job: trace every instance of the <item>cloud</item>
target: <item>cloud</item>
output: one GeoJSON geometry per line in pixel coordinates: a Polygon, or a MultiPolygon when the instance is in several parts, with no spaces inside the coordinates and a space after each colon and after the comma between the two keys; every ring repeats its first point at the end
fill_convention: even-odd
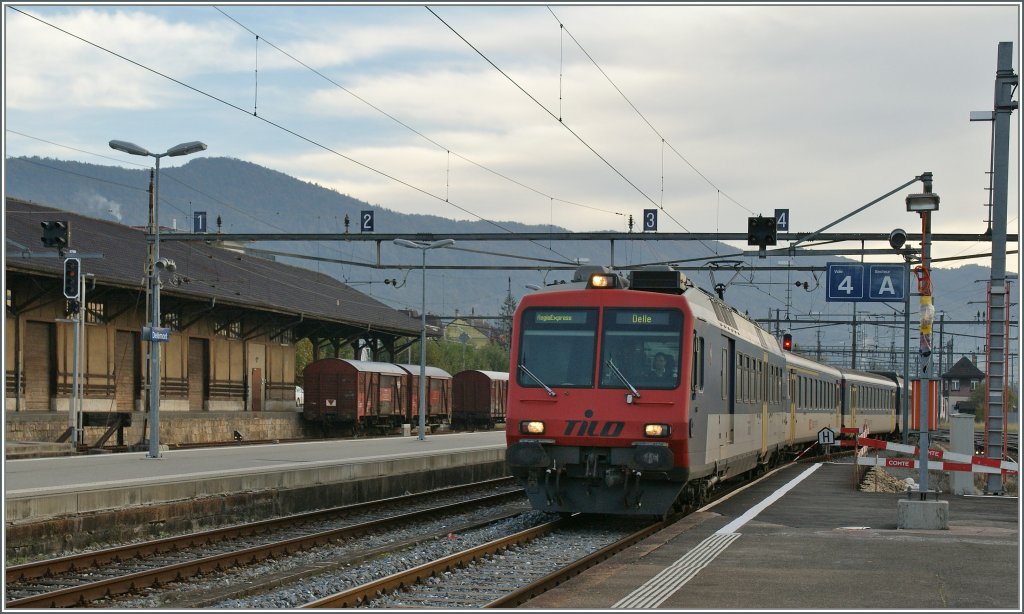
{"type": "MultiPolygon", "coordinates": [[[[25,10],[209,94],[190,90],[10,10],[7,21],[6,94],[9,126],[84,149],[117,137],[157,148],[197,137],[211,145],[207,154],[243,158],[390,209],[466,219],[484,218],[559,225],[578,230],[625,229],[624,218],[656,205],[679,222],[662,219],[662,229],[735,232],[750,214],[790,208],[795,232],[815,231],[925,171],[932,171],[942,202],[932,228],[938,233],[985,229],[990,140],[989,125],[967,122],[969,111],[991,109],[997,42],[1017,41],[1018,6],[609,6],[603,5],[431,6],[445,23],[420,6],[224,6],[231,20],[211,6],[31,7],[25,10]],[[268,44],[273,44],[330,78],[312,73],[268,44]]],[[[886,232],[898,224],[912,231],[919,220],[902,206],[910,187],[835,227],[836,232],[886,232]]],[[[1011,170],[1019,166],[1015,129],[1011,170]]],[[[1011,180],[1010,203],[1020,202],[1011,180]]]]}

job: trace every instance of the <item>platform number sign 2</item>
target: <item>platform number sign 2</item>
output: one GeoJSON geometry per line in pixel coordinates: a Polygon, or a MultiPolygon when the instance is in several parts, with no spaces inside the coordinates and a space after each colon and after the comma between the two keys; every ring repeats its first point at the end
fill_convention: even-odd
{"type": "Polygon", "coordinates": [[[370,210],[365,210],[360,212],[360,232],[374,232],[374,211],[370,210]]]}
{"type": "Polygon", "coordinates": [[[643,209],[643,231],[657,231],[658,217],[658,209],[643,209]]]}

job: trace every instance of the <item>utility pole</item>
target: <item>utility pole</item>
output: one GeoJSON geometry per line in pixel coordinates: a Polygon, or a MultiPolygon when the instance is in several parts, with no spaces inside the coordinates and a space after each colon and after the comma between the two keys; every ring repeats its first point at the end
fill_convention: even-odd
{"type": "MultiPolygon", "coordinates": [[[[992,120],[992,213],[991,217],[992,253],[991,278],[988,291],[986,358],[986,405],[985,446],[986,458],[1002,459],[1006,444],[1006,399],[1008,323],[1008,285],[1006,281],[1006,241],[1010,129],[1010,116],[1019,104],[1011,99],[1019,79],[1012,69],[1012,42],[1000,42],[998,46],[997,68],[994,96],[994,110],[990,113],[971,113],[971,120],[992,120]]],[[[990,474],[986,483],[986,494],[1004,494],[1003,477],[999,474],[990,474]]]]}

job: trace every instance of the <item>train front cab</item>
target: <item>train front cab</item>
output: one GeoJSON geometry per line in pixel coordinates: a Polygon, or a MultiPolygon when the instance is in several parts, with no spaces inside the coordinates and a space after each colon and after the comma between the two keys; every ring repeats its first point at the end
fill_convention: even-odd
{"type": "Polygon", "coordinates": [[[662,515],[675,503],[686,481],[688,395],[680,393],[689,385],[689,356],[692,351],[692,316],[685,302],[673,294],[645,293],[611,287],[603,290],[543,292],[525,296],[515,316],[516,328],[511,355],[506,456],[511,472],[522,481],[533,508],[550,512],[587,512],[635,515],[662,515]],[[657,377],[653,370],[658,353],[668,365],[668,376],[657,377]]]}

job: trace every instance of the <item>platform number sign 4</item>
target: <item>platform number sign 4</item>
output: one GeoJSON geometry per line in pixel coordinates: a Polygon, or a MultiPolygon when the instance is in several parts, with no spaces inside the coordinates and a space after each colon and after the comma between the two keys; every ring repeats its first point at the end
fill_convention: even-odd
{"type": "Polygon", "coordinates": [[[827,285],[826,302],[899,302],[905,300],[905,290],[903,265],[899,264],[833,263],[827,263],[827,285]]]}
{"type": "Polygon", "coordinates": [[[374,232],[374,211],[370,210],[360,211],[360,232],[374,232]]]}
{"type": "Polygon", "coordinates": [[[658,219],[658,209],[643,209],[643,231],[657,231],[658,219]]]}
{"type": "Polygon", "coordinates": [[[789,232],[789,209],[775,209],[776,229],[778,231],[782,231],[789,232]]]}

